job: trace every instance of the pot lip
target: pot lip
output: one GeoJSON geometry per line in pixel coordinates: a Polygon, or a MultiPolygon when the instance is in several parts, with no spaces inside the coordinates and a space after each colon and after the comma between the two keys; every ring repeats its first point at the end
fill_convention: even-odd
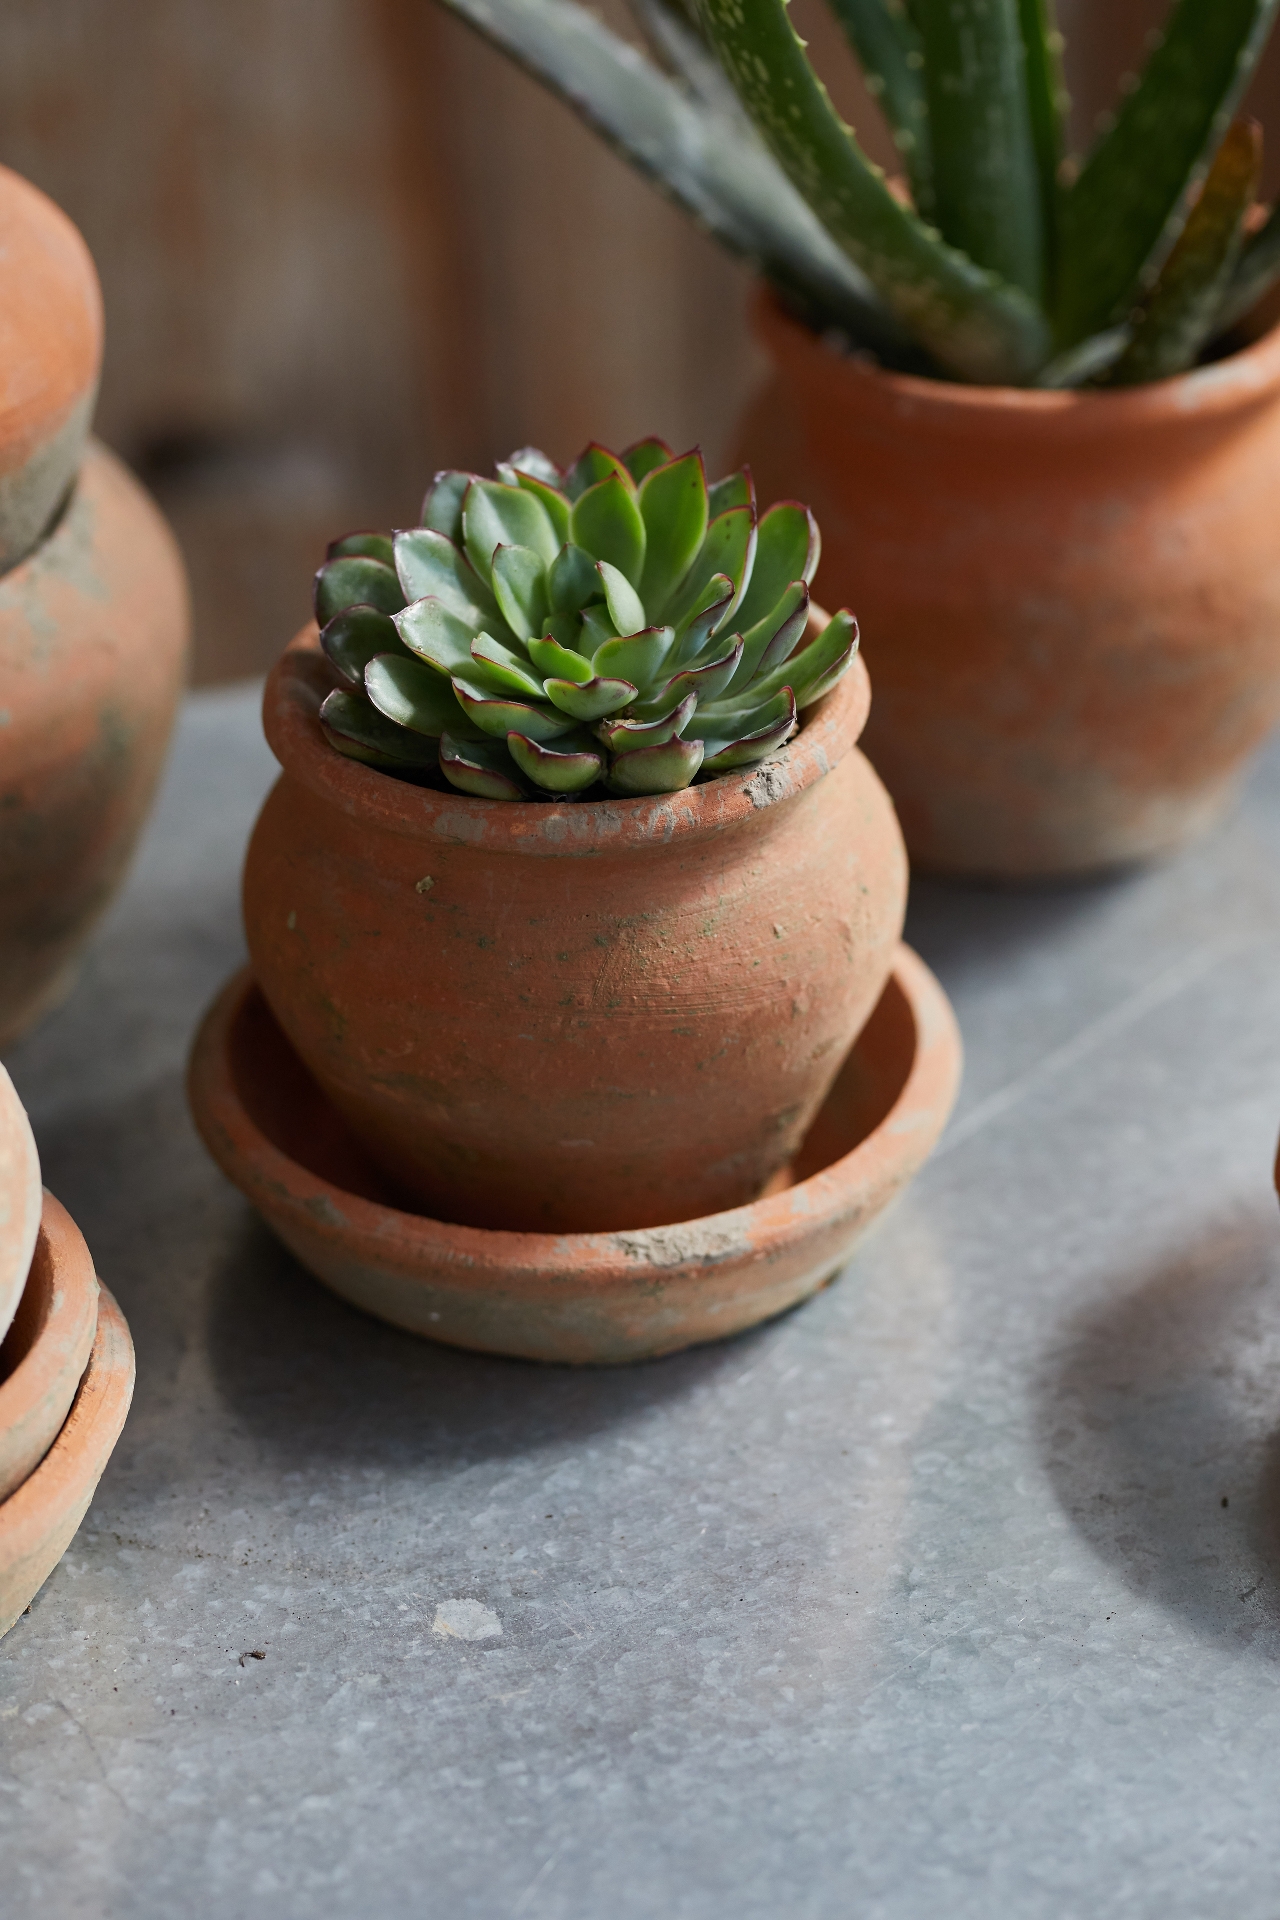
{"type": "Polygon", "coordinates": [[[548,857],[590,856],[652,848],[731,827],[799,794],[833,770],[857,742],[870,708],[870,683],[860,654],[833,691],[809,709],[793,742],[766,761],[673,794],[559,804],[492,801],[410,785],[346,757],[329,745],[317,720],[319,705],[334,684],[313,620],[296,635],[266,679],[262,723],[268,743],[286,773],[324,801],[377,830],[411,840],[467,846],[478,851],[548,857]]]}
{"type": "Polygon", "coordinates": [[[262,1131],[241,1100],[232,1071],[230,1034],[250,998],[262,994],[248,965],[231,976],[207,1010],[193,1043],[187,1074],[187,1100],[203,1142],[224,1173],[266,1216],[291,1220],[309,1239],[324,1238],[350,1256],[427,1281],[422,1268],[449,1269],[449,1280],[461,1291],[487,1290],[500,1270],[504,1287],[517,1293],[570,1270],[593,1293],[631,1295],[643,1261],[665,1278],[738,1260],[778,1257],[840,1220],[861,1218],[870,1192],[907,1180],[932,1152],[954,1105],[962,1068],[962,1043],[954,1012],[939,982],[913,949],[900,943],[885,988],[902,996],[914,1026],[913,1056],[895,1100],[878,1125],[847,1154],[790,1188],[741,1207],[662,1227],[563,1234],[493,1230],[446,1223],[354,1195],[294,1161],[262,1131]]]}
{"type": "MultiPolygon", "coordinates": [[[[78,227],[61,206],[26,177],[11,168],[0,165],[0,229],[36,267],[36,292],[42,299],[43,325],[24,327],[29,350],[20,360],[23,383],[0,399],[0,445],[6,450],[0,464],[6,471],[29,457],[35,446],[50,439],[80,406],[97,394],[104,340],[104,309],[100,282],[91,252],[78,227]]],[[[31,317],[22,310],[16,318],[26,323],[31,317]]]]}
{"type": "Polygon", "coordinates": [[[1272,399],[1280,388],[1280,324],[1225,359],[1162,380],[1112,391],[1041,390],[951,382],[882,369],[871,357],[828,348],[821,337],[788,312],[773,289],[759,281],[754,292],[753,315],[758,330],[777,358],[811,376],[820,364],[824,390],[834,385],[841,398],[866,412],[927,421],[933,427],[958,434],[1055,432],[1065,437],[1091,437],[1130,430],[1175,429],[1247,411],[1272,399]]]}
{"type": "Polygon", "coordinates": [[[27,1343],[0,1385],[0,1495],[22,1481],[47,1448],[49,1396],[59,1394],[64,1415],[87,1363],[96,1331],[99,1287],[88,1247],[68,1212],[46,1190],[37,1245],[22,1301],[33,1310],[35,1324],[28,1327],[21,1311],[14,1325],[22,1330],[27,1343]]]}
{"type": "Polygon", "coordinates": [[[40,1229],[43,1197],[38,1154],[28,1117],[6,1069],[0,1063],[0,1340],[6,1333],[25,1288],[40,1229]]]}

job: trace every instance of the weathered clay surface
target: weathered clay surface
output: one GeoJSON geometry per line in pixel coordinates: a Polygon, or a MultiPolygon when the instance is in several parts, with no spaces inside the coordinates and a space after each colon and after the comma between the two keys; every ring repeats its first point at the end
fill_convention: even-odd
{"type": "Polygon", "coordinates": [[[11,567],[35,546],[47,529],[80,464],[90,426],[102,352],[103,325],[101,297],[94,265],[79,231],[52,201],[20,176],[0,166],[0,573],[11,567]]]}
{"type": "Polygon", "coordinates": [[[99,1289],[90,1252],[74,1222],[53,1196],[45,1193],[39,1235],[22,1299],[0,1351],[0,1501],[8,1497],[38,1466],[62,1428],[90,1356],[97,1325],[99,1289]]]}
{"type": "Polygon", "coordinates": [[[63,992],[82,944],[123,877],[162,765],[185,669],[188,618],[181,560],[162,517],[124,467],[100,446],[92,446],[64,518],[29,558],[0,581],[0,1046],[28,1025],[63,992]]]}
{"type": "Polygon", "coordinates": [[[36,1470],[0,1506],[0,1636],[8,1632],[61,1558],[79,1526],[127,1416],[134,1386],[134,1353],[128,1327],[109,1290],[100,1291],[97,1328],[89,1362],[65,1422],[54,1443],[36,1470]]]}
{"type": "Polygon", "coordinates": [[[743,425],[742,444],[766,498],[792,492],[811,502],[824,530],[823,583],[829,597],[857,607],[877,695],[866,748],[894,798],[913,859],[939,869],[1012,877],[1086,871],[1158,854],[1202,833],[1232,800],[1244,764],[1280,715],[1280,551],[1274,507],[1280,491],[1280,331],[1227,360],[1169,381],[1115,393],[1049,393],[977,388],[890,375],[831,351],[764,297],[757,311],[776,371],[743,425]]]}
{"type": "Polygon", "coordinates": [[[403,1197],[437,1217],[514,1231],[630,1229],[706,1215],[751,1201],[793,1156],[888,975],[903,921],[907,874],[901,835],[882,785],[855,746],[870,696],[860,661],[772,764],[666,796],[557,805],[494,803],[412,787],[341,757],[326,744],[315,715],[331,678],[310,630],[288,650],[267,684],[264,725],[285,773],[265,805],[248,852],[244,890],[246,929],[258,982],[291,1044],[403,1197]]]}
{"type": "Polygon", "coordinates": [[[42,1196],[38,1155],[28,1119],[5,1069],[0,1064],[0,1342],[4,1338],[21,1299],[36,1246],[41,1217],[42,1196]]]}
{"type": "Polygon", "coordinates": [[[786,1188],[753,1204],[700,1219],[631,1232],[526,1235],[455,1226],[397,1210],[383,1181],[286,1042],[247,969],[229,983],[207,1015],[193,1051],[188,1090],[198,1126],[214,1158],[308,1269],[357,1306],[411,1330],[459,1346],[552,1361],[623,1362],[740,1332],[807,1297],[837,1273],[864,1229],[925,1161],[946,1122],[960,1079],[960,1041],[949,1005],[931,974],[907,948],[899,948],[893,973],[804,1143],[786,1188]]]}

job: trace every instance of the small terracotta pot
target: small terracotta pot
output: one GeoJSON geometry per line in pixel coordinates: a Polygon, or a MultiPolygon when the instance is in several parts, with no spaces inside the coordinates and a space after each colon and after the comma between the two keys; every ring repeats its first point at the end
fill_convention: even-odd
{"type": "Polygon", "coordinates": [[[88,1365],[62,1429],[40,1465],[0,1507],[0,1636],[7,1632],[29,1604],[65,1552],[81,1522],[125,1422],[134,1389],[134,1354],[128,1326],[108,1289],[100,1289],[97,1329],[88,1365]]]}
{"type": "Polygon", "coordinates": [[[49,538],[0,582],[0,937],[0,1046],[11,1040],[66,990],[80,948],[123,877],[160,772],[185,671],[188,623],[185,579],[176,547],[157,509],[121,464],[96,444],[90,448],[68,509],[49,538]]]}
{"type": "Polygon", "coordinates": [[[958,1030],[943,991],[915,955],[899,947],[893,972],[779,1191],[739,1209],[652,1230],[594,1234],[517,1234],[450,1225],[395,1209],[384,1181],[290,1048],[247,969],[231,980],[206,1015],[193,1049],[187,1088],[197,1126],[215,1159],[307,1269],[353,1304],[407,1329],[451,1344],[544,1361],[615,1363],[651,1357],[738,1332],[805,1299],[837,1273],[870,1223],[923,1164],[941,1132],[957,1091],[961,1057],[958,1030]]]}
{"type": "Polygon", "coordinates": [[[748,414],[740,440],[764,497],[794,494],[809,501],[822,527],[824,593],[857,609],[877,696],[865,746],[895,799],[913,860],[956,873],[1017,877],[1086,872],[1168,851],[1205,830],[1232,800],[1245,762],[1280,716],[1280,544],[1274,525],[1280,486],[1280,330],[1224,361],[1157,384],[1107,394],[981,388],[893,375],[831,350],[762,295],[756,313],[775,366],[772,381],[748,414]]]}
{"type": "Polygon", "coordinates": [[[92,416],[102,352],[103,325],[101,297],[93,261],[77,229],[53,202],[20,176],[0,166],[0,574],[27,554],[45,533],[80,464],[92,416]]]}
{"type": "Polygon", "coordinates": [[[24,1291],[34,1254],[41,1220],[42,1193],[38,1155],[28,1119],[5,1069],[0,1064],[0,1342],[4,1339],[24,1291]]]}
{"type": "Polygon", "coordinates": [[[900,833],[884,790],[855,745],[870,699],[860,661],[772,762],[668,796],[571,804],[500,803],[413,787],[346,759],[328,745],[315,717],[331,676],[310,629],[286,653],[267,683],[264,727],[285,772],[265,804],[250,845],[244,877],[245,928],[257,978],[281,1026],[330,1099],[407,1200],[440,1218],[503,1229],[581,1230],[638,1227],[695,1217],[753,1200],[796,1150],[887,976],[903,920],[907,873],[900,833]]]}
{"type": "Polygon", "coordinates": [[[69,1214],[46,1192],[39,1235],[21,1303],[0,1350],[0,1501],[8,1497],[35,1469],[60,1432],[90,1356],[97,1325],[99,1288],[89,1250],[69,1214]]]}

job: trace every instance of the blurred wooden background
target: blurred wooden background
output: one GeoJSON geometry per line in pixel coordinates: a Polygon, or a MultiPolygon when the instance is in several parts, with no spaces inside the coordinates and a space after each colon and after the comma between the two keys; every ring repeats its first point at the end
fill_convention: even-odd
{"type": "MultiPolygon", "coordinates": [[[[747,276],[540,90],[428,0],[66,0],[10,0],[0,23],[0,158],[46,189],[79,223],[100,265],[109,336],[98,431],[140,471],[169,513],[186,553],[195,592],[199,681],[259,672],[307,615],[310,577],[332,532],[412,520],[429,474],[441,464],[484,465],[530,439],[563,460],[594,435],[618,445],[652,430],[719,461],[760,367],[746,321],[747,276]]],[[[1159,0],[1060,0],[1080,140],[1168,8],[1159,0]]],[[[793,15],[843,110],[881,160],[893,152],[821,0],[795,0],[793,15]]],[[[1258,96],[1280,102],[1280,47],[1273,47],[1258,96]]],[[[618,0],[605,16],[628,31],[618,0]]]]}

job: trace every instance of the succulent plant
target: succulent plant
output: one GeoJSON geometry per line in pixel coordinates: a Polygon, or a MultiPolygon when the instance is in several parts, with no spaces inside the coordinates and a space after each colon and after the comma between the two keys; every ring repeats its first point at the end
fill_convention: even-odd
{"type": "Polygon", "coordinates": [[[826,693],[848,669],[858,644],[856,621],[844,610],[804,646],[820,533],[808,508],[788,500],[758,516],[748,470],[708,487],[699,451],[676,457],[662,441],[648,438],[618,455],[594,443],[563,473],[536,448],[515,453],[491,479],[463,471],[440,472],[425,499],[421,527],[396,533],[354,533],[334,542],[314,584],[322,646],[341,683],[324,701],[320,718],[331,744],[346,755],[407,779],[443,778],[466,794],[504,800],[583,794],[601,783],[616,795],[647,795],[682,790],[696,778],[753,764],[779,748],[796,729],[798,711],[826,693]]]}
{"type": "Polygon", "coordinates": [[[835,329],[888,365],[975,382],[1062,386],[1155,378],[1189,365],[1280,276],[1280,226],[1256,220],[1257,142],[1232,118],[1273,24],[1280,0],[1178,0],[1082,164],[1065,152],[1065,106],[1053,0],[829,0],[896,140],[904,178],[888,181],[835,111],[781,0],[629,0],[656,58],[648,59],[574,0],[446,0],[446,4],[548,86],[721,241],[750,260],[818,329],[835,329]],[[1194,211],[1198,231],[1173,255],[1194,211]]]}

